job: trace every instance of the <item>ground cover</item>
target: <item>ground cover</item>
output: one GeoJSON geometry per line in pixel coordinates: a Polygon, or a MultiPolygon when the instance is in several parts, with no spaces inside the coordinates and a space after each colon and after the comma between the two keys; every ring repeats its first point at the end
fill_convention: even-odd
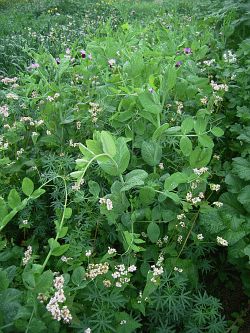
{"type": "Polygon", "coordinates": [[[175,1],[91,1],[22,1],[10,5],[7,0],[0,2],[2,28],[0,34],[0,184],[0,298],[0,332],[93,332],[106,333],[159,332],[203,333],[248,332],[250,283],[249,278],[250,236],[249,211],[250,190],[249,59],[248,10],[246,1],[205,2],[175,1]]]}

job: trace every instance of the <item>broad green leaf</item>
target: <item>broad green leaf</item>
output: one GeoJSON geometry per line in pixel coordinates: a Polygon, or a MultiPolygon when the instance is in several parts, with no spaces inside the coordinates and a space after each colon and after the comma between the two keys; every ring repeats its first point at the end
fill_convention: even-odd
{"type": "Polygon", "coordinates": [[[167,74],[166,72],[167,77],[166,81],[167,87],[166,86],[167,91],[169,91],[175,86],[177,77],[177,72],[175,67],[169,66],[168,65],[167,74]]]}
{"type": "Polygon", "coordinates": [[[237,158],[233,158],[233,164],[232,162],[233,168],[233,170],[241,179],[248,180],[246,181],[250,180],[250,161],[248,157],[248,159],[240,157],[235,157],[237,158]]]}
{"type": "Polygon", "coordinates": [[[93,196],[98,197],[101,190],[100,187],[98,183],[92,180],[91,179],[88,183],[89,189],[89,191],[93,196]]]}
{"type": "Polygon", "coordinates": [[[147,178],[148,174],[147,172],[141,169],[135,169],[127,174],[125,177],[125,183],[121,189],[121,191],[126,191],[137,186],[144,185],[144,180],[147,178]]]}
{"type": "Polygon", "coordinates": [[[46,270],[48,271],[43,272],[41,276],[39,277],[37,282],[36,283],[35,292],[38,293],[44,293],[48,291],[52,285],[53,281],[53,274],[51,270],[46,270]]]}
{"type": "Polygon", "coordinates": [[[180,148],[184,156],[189,156],[191,154],[192,150],[192,143],[190,139],[186,136],[182,136],[180,140],[180,148]]]}
{"type": "Polygon", "coordinates": [[[66,227],[62,227],[60,233],[59,231],[59,235],[58,238],[62,238],[65,237],[68,231],[68,227],[64,226],[66,227]]]}
{"type": "Polygon", "coordinates": [[[188,177],[184,174],[180,172],[177,172],[173,174],[172,175],[165,179],[164,185],[164,189],[168,191],[171,191],[177,187],[178,187],[179,184],[186,183],[188,179],[188,177]]]}
{"type": "Polygon", "coordinates": [[[244,187],[240,192],[237,198],[238,198],[239,202],[244,205],[249,206],[250,204],[250,185],[248,185],[244,187]]]}
{"type": "Polygon", "coordinates": [[[0,292],[7,289],[9,285],[9,281],[6,271],[0,270],[0,292]]]}
{"type": "Polygon", "coordinates": [[[159,164],[161,160],[162,156],[162,148],[160,144],[154,141],[143,141],[141,148],[141,152],[143,160],[149,165],[151,166],[155,166],[159,164]]]}
{"type": "Polygon", "coordinates": [[[63,245],[59,245],[59,247],[54,248],[52,251],[52,255],[55,256],[59,256],[63,255],[69,248],[70,246],[69,244],[65,244],[63,245]]]}
{"type": "Polygon", "coordinates": [[[156,243],[159,238],[160,234],[160,229],[156,222],[152,222],[150,223],[149,224],[147,228],[147,234],[149,238],[152,243],[156,243]]]}
{"type": "Polygon", "coordinates": [[[194,122],[194,129],[197,135],[201,135],[202,134],[206,131],[207,121],[206,119],[201,117],[197,117],[197,118],[194,122]]]}
{"type": "Polygon", "coordinates": [[[8,210],[5,202],[3,198],[0,197],[0,221],[8,214],[8,210]]]}
{"type": "Polygon", "coordinates": [[[32,193],[30,197],[33,199],[36,199],[46,192],[44,189],[38,189],[36,190],[32,193]]]}
{"type": "Polygon", "coordinates": [[[112,157],[114,157],[116,154],[116,145],[114,140],[112,136],[109,132],[105,131],[102,131],[100,136],[101,138],[102,147],[104,152],[112,157]]]}
{"type": "Polygon", "coordinates": [[[187,117],[189,118],[185,118],[182,123],[181,125],[181,129],[183,134],[187,134],[192,131],[192,130],[194,126],[194,121],[192,117],[187,117]]]}
{"type": "Polygon", "coordinates": [[[211,159],[212,155],[212,149],[210,148],[203,148],[197,147],[191,152],[190,157],[190,166],[193,168],[199,168],[207,166],[211,159]]]}
{"type": "Polygon", "coordinates": [[[164,124],[157,128],[153,134],[152,139],[154,140],[158,140],[167,129],[169,128],[169,124],[167,123],[165,124],[164,124]]]}
{"type": "Polygon", "coordinates": [[[220,137],[223,136],[224,132],[220,127],[213,127],[211,130],[212,134],[216,136],[216,137],[220,137]]]}
{"type": "Polygon", "coordinates": [[[72,209],[69,207],[67,207],[64,212],[64,217],[65,219],[69,219],[72,215],[72,209]]]}
{"type": "Polygon", "coordinates": [[[214,146],[214,144],[212,138],[210,137],[206,134],[203,134],[198,136],[198,140],[201,145],[201,146],[209,148],[213,148],[214,146]]]}
{"type": "Polygon", "coordinates": [[[176,203],[180,203],[181,200],[180,200],[179,196],[175,193],[167,191],[164,192],[164,193],[167,197],[171,199],[176,203]]]}
{"type": "Polygon", "coordinates": [[[146,186],[142,188],[141,187],[139,194],[139,198],[142,204],[144,205],[148,205],[154,202],[154,199],[156,194],[155,190],[151,187],[150,186],[146,186]]]}
{"type": "Polygon", "coordinates": [[[154,114],[158,114],[162,111],[162,107],[160,103],[158,101],[158,103],[154,101],[153,94],[147,91],[146,91],[139,95],[139,100],[145,111],[154,114]]]}
{"type": "Polygon", "coordinates": [[[80,286],[84,280],[85,275],[85,271],[84,267],[80,266],[76,268],[75,268],[72,274],[71,279],[73,284],[77,286],[80,286]]]}
{"type": "Polygon", "coordinates": [[[33,193],[34,189],[34,184],[32,180],[26,177],[25,177],[22,182],[22,190],[25,195],[29,196],[33,193]]]}
{"type": "Polygon", "coordinates": [[[9,207],[13,209],[17,207],[21,204],[21,200],[20,196],[16,190],[14,189],[12,189],[9,194],[8,197],[8,203],[9,207]]]}

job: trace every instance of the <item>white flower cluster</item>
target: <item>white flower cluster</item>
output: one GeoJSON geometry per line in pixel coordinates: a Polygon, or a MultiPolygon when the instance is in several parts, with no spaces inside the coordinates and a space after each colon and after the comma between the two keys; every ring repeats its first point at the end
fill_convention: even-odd
{"type": "Polygon", "coordinates": [[[202,168],[197,169],[199,168],[194,168],[193,171],[196,175],[200,176],[207,172],[208,170],[208,168],[206,167],[200,167],[202,168]]]}
{"type": "Polygon", "coordinates": [[[45,99],[47,99],[47,101],[52,102],[60,97],[60,94],[59,93],[55,93],[54,96],[49,96],[45,99]]]}
{"type": "Polygon", "coordinates": [[[174,271],[182,273],[180,272],[183,272],[183,269],[182,268],[174,267],[174,271]]]}
{"type": "Polygon", "coordinates": [[[20,120],[20,122],[25,123],[29,123],[30,126],[40,126],[45,123],[44,122],[43,120],[35,120],[30,117],[21,117],[20,120]]]}
{"type": "Polygon", "coordinates": [[[193,197],[193,194],[190,192],[188,192],[186,196],[187,203],[188,202],[190,202],[195,205],[196,204],[202,201],[203,198],[204,200],[204,193],[202,192],[201,191],[197,197],[193,197]]]}
{"type": "Polygon", "coordinates": [[[164,165],[161,161],[161,163],[158,164],[160,165],[158,165],[160,170],[164,170],[164,165]]]}
{"type": "Polygon", "coordinates": [[[18,100],[19,99],[18,95],[17,95],[13,93],[7,93],[6,96],[7,99],[18,100]]]}
{"type": "Polygon", "coordinates": [[[223,206],[223,203],[218,201],[214,201],[216,202],[213,202],[213,205],[219,208],[223,206]]]}
{"type": "Polygon", "coordinates": [[[64,303],[66,301],[66,297],[65,297],[63,288],[64,284],[64,278],[62,275],[60,276],[55,277],[54,282],[54,286],[56,290],[54,294],[51,298],[49,302],[46,306],[46,309],[50,312],[54,320],[61,321],[63,319],[64,323],[68,323],[72,320],[72,316],[67,306],[63,305],[65,306],[60,307],[60,303],[64,303]]]}
{"type": "Polygon", "coordinates": [[[99,201],[100,204],[106,204],[107,211],[108,210],[112,210],[113,208],[113,204],[111,200],[112,199],[100,198],[99,201]]]}
{"type": "Polygon", "coordinates": [[[224,246],[228,246],[228,241],[224,239],[221,237],[217,236],[217,243],[220,245],[224,246]]]}
{"type": "Polygon", "coordinates": [[[162,264],[164,260],[164,258],[161,253],[156,263],[156,265],[151,265],[151,268],[153,273],[153,277],[151,278],[151,282],[156,283],[157,283],[157,278],[161,276],[164,272],[164,270],[162,264]]]}
{"type": "Polygon", "coordinates": [[[106,262],[103,263],[91,264],[88,265],[88,266],[86,274],[86,277],[92,280],[96,278],[98,275],[102,275],[107,273],[109,269],[109,264],[106,262]]]}
{"type": "Polygon", "coordinates": [[[156,244],[160,247],[161,247],[168,242],[168,236],[166,235],[162,238],[164,239],[159,238],[156,244]]]}
{"type": "Polygon", "coordinates": [[[219,191],[220,189],[220,185],[218,184],[210,184],[210,189],[213,191],[219,191]]]}
{"type": "Polygon", "coordinates": [[[114,59],[110,59],[109,58],[108,63],[111,68],[116,64],[116,60],[114,59]]]}
{"type": "Polygon", "coordinates": [[[218,84],[212,80],[210,83],[210,84],[214,91],[220,91],[220,90],[224,91],[228,91],[228,85],[224,84],[218,84]]]}
{"type": "Polygon", "coordinates": [[[197,239],[199,240],[203,240],[204,238],[205,237],[201,234],[197,234],[197,239]]]}
{"type": "Polygon", "coordinates": [[[9,115],[9,111],[8,113],[9,109],[7,105],[2,105],[4,106],[0,106],[0,113],[3,117],[7,118],[9,115]]]}
{"type": "Polygon", "coordinates": [[[102,110],[102,109],[98,103],[96,103],[90,102],[89,104],[91,108],[89,110],[90,115],[91,114],[93,124],[94,123],[96,123],[98,119],[98,115],[102,110]]]}
{"type": "Polygon", "coordinates": [[[233,51],[229,50],[227,51],[223,54],[223,58],[225,62],[230,63],[236,63],[237,61],[237,59],[236,54],[235,54],[231,52],[233,51]]]}
{"type": "Polygon", "coordinates": [[[213,92],[214,101],[214,105],[218,106],[220,103],[221,101],[222,103],[223,99],[222,97],[217,95],[214,93],[213,92]]]}
{"type": "Polygon", "coordinates": [[[200,102],[204,105],[206,105],[208,102],[208,98],[209,97],[205,96],[204,97],[200,99],[200,102]]]}
{"type": "Polygon", "coordinates": [[[32,254],[32,246],[28,246],[27,250],[24,252],[24,258],[22,260],[24,266],[27,265],[31,258],[32,254]]]}
{"type": "Polygon", "coordinates": [[[5,84],[5,85],[10,84],[17,83],[15,82],[19,79],[16,77],[12,78],[4,77],[6,78],[3,78],[2,77],[1,82],[5,84]]]}
{"type": "Polygon", "coordinates": [[[85,182],[85,181],[83,178],[80,182],[80,183],[75,182],[72,186],[71,185],[72,190],[77,191],[79,191],[81,187],[81,184],[82,186],[85,182]]]}
{"type": "Polygon", "coordinates": [[[117,253],[117,250],[114,248],[108,247],[108,251],[107,251],[109,255],[112,255],[117,253]]]}
{"type": "Polygon", "coordinates": [[[182,102],[178,101],[175,102],[175,103],[177,106],[177,114],[182,114],[183,104],[182,102]]]}
{"type": "Polygon", "coordinates": [[[116,272],[112,273],[112,277],[116,280],[115,285],[116,287],[121,288],[124,284],[129,282],[130,280],[130,276],[129,278],[128,273],[132,273],[133,272],[137,269],[135,265],[128,266],[127,270],[124,264],[120,264],[115,266],[115,271],[116,272]]]}
{"type": "Polygon", "coordinates": [[[210,59],[212,60],[207,60],[203,61],[203,65],[204,64],[210,67],[214,62],[215,64],[215,59],[210,59]]]}

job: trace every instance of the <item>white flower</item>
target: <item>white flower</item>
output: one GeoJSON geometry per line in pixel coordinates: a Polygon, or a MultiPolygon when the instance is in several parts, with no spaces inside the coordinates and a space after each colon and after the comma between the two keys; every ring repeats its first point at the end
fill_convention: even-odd
{"type": "Polygon", "coordinates": [[[92,332],[90,328],[88,328],[83,332],[86,333],[91,333],[92,332]]]}
{"type": "Polygon", "coordinates": [[[220,245],[224,246],[228,246],[228,241],[224,239],[221,237],[217,236],[217,243],[220,245]]]}
{"type": "Polygon", "coordinates": [[[91,250],[87,250],[85,253],[86,257],[90,257],[92,253],[92,251],[91,250]]]}
{"type": "Polygon", "coordinates": [[[128,267],[128,272],[132,272],[136,271],[137,267],[134,265],[132,265],[128,267]]]}
{"type": "Polygon", "coordinates": [[[219,191],[220,189],[220,185],[218,184],[210,184],[210,189],[213,191],[219,191]]]}
{"type": "Polygon", "coordinates": [[[109,59],[108,62],[109,66],[111,67],[116,64],[116,60],[114,59],[109,59]]]}
{"type": "Polygon", "coordinates": [[[214,205],[220,208],[221,207],[223,206],[223,203],[218,201],[214,202],[213,201],[213,205],[214,205]]]}
{"type": "Polygon", "coordinates": [[[106,204],[107,210],[112,210],[113,208],[113,204],[111,200],[112,199],[106,199],[106,204]]]}
{"type": "Polygon", "coordinates": [[[111,255],[117,253],[117,250],[114,248],[112,248],[108,247],[108,254],[111,255]]]}
{"type": "Polygon", "coordinates": [[[159,163],[159,165],[158,165],[160,169],[160,170],[164,170],[164,164],[163,163],[159,163]]]}
{"type": "Polygon", "coordinates": [[[204,238],[205,237],[201,234],[197,234],[197,239],[199,240],[203,240],[204,238]]]}

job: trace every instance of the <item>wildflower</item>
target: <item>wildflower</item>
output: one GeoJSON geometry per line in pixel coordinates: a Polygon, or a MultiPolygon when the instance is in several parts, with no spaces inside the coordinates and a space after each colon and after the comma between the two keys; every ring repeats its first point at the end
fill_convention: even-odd
{"type": "Polygon", "coordinates": [[[123,325],[127,323],[127,321],[125,320],[121,320],[120,325],[123,325]]]}
{"type": "Polygon", "coordinates": [[[59,93],[55,93],[54,98],[55,99],[59,98],[60,96],[60,94],[59,93]]]}
{"type": "Polygon", "coordinates": [[[72,316],[67,306],[63,306],[61,310],[61,316],[64,322],[64,323],[68,323],[72,320],[72,316]]]}
{"type": "Polygon", "coordinates": [[[29,224],[28,223],[28,220],[26,220],[28,219],[24,220],[21,222],[25,225],[29,224]]]}
{"type": "Polygon", "coordinates": [[[116,63],[116,60],[114,59],[110,59],[109,58],[108,63],[111,69],[116,63]]]}
{"type": "Polygon", "coordinates": [[[154,93],[154,89],[153,88],[149,88],[148,90],[150,93],[154,93]]]}
{"type": "Polygon", "coordinates": [[[181,62],[183,61],[177,61],[175,65],[176,68],[180,67],[183,63],[181,62]]]}
{"type": "Polygon", "coordinates": [[[199,240],[203,240],[204,238],[202,234],[197,234],[197,239],[199,240]]]}
{"type": "Polygon", "coordinates": [[[217,243],[220,245],[224,246],[228,246],[228,241],[224,239],[221,237],[217,236],[217,243]]]}
{"type": "Polygon", "coordinates": [[[184,222],[182,221],[179,223],[182,228],[185,228],[186,226],[184,222]]]}
{"type": "Polygon", "coordinates": [[[50,103],[51,102],[55,100],[54,99],[52,96],[48,96],[47,99],[50,103]]]}
{"type": "Polygon", "coordinates": [[[210,184],[210,189],[213,191],[219,191],[220,189],[220,185],[218,184],[210,184]]]}
{"type": "Polygon", "coordinates": [[[161,163],[158,164],[160,165],[158,165],[160,170],[164,170],[164,165],[161,161],[161,163]]]}
{"type": "Polygon", "coordinates": [[[106,203],[107,210],[112,210],[113,208],[113,204],[111,200],[109,198],[108,200],[107,198],[106,203]]]}
{"type": "Polygon", "coordinates": [[[32,248],[33,247],[29,246],[28,247],[24,254],[24,258],[22,260],[24,266],[27,265],[31,258],[32,254],[32,248]]]}
{"type": "Polygon", "coordinates": [[[9,99],[18,100],[19,98],[16,94],[12,93],[8,93],[7,95],[6,93],[6,98],[9,99]]]}
{"type": "Polygon", "coordinates": [[[205,97],[201,98],[200,101],[203,105],[206,105],[208,103],[208,99],[206,95],[205,97]]]}
{"type": "Polygon", "coordinates": [[[203,61],[203,65],[204,64],[210,67],[215,61],[215,59],[210,59],[212,60],[207,60],[203,61]]]}
{"type": "Polygon", "coordinates": [[[54,287],[58,290],[63,288],[64,283],[64,279],[63,275],[61,275],[57,277],[56,276],[53,282],[54,283],[54,287]]]}
{"type": "Polygon", "coordinates": [[[223,55],[223,57],[224,61],[231,64],[231,63],[235,63],[237,62],[237,58],[235,53],[234,55],[231,50],[226,51],[223,55]]]}
{"type": "Polygon", "coordinates": [[[110,285],[112,285],[110,280],[103,280],[103,285],[108,288],[112,286],[110,285]]]}
{"type": "Polygon", "coordinates": [[[108,247],[108,254],[111,255],[118,253],[116,252],[118,251],[114,248],[112,248],[108,247]]]}
{"type": "Polygon", "coordinates": [[[214,202],[213,201],[213,205],[215,205],[215,206],[220,208],[221,207],[223,206],[223,203],[218,201],[214,202]]]}
{"type": "Polygon", "coordinates": [[[87,250],[85,253],[86,257],[90,257],[92,255],[92,251],[91,250],[87,250]]]}
{"type": "Polygon", "coordinates": [[[56,58],[55,60],[58,65],[61,63],[61,62],[60,58],[56,58]]]}
{"type": "Polygon", "coordinates": [[[8,113],[9,109],[7,105],[4,105],[0,107],[0,114],[4,116],[3,117],[7,118],[9,115],[9,111],[8,113]]]}
{"type": "Polygon", "coordinates": [[[88,59],[91,60],[93,59],[91,52],[89,55],[88,53],[88,59]]]}
{"type": "Polygon", "coordinates": [[[107,273],[109,269],[109,264],[107,262],[103,262],[105,263],[89,264],[88,266],[86,274],[86,277],[92,280],[96,278],[98,275],[102,275],[107,273]]]}
{"type": "Polygon", "coordinates": [[[37,297],[37,299],[38,299],[40,303],[42,303],[46,302],[48,298],[45,294],[41,293],[39,293],[37,297]]]}
{"type": "Polygon", "coordinates": [[[182,112],[183,107],[183,103],[178,101],[175,102],[177,106],[177,114],[181,114],[182,112]]]}
{"type": "Polygon", "coordinates": [[[86,59],[86,51],[84,50],[80,50],[81,57],[84,59],[85,57],[86,59]]]}
{"type": "Polygon", "coordinates": [[[214,159],[219,160],[220,160],[220,156],[216,154],[214,154],[213,157],[214,159]]]}
{"type": "Polygon", "coordinates": [[[174,271],[179,272],[183,272],[183,269],[182,268],[174,267],[174,271]]]}
{"type": "Polygon", "coordinates": [[[185,214],[182,213],[182,214],[177,215],[177,219],[180,220],[184,219],[185,218],[186,218],[185,214]]]}
{"type": "Polygon", "coordinates": [[[86,333],[91,333],[92,332],[90,328],[88,328],[83,332],[86,333]]]}
{"type": "Polygon", "coordinates": [[[80,130],[81,126],[81,122],[79,120],[78,122],[77,120],[76,125],[77,130],[80,130]]]}
{"type": "Polygon", "coordinates": [[[183,239],[182,235],[179,235],[177,239],[177,241],[180,245],[181,244],[183,239]]]}
{"type": "Polygon", "coordinates": [[[128,272],[132,272],[136,271],[137,267],[134,265],[132,265],[128,267],[128,272]]]}
{"type": "Polygon", "coordinates": [[[191,48],[187,47],[183,49],[183,52],[186,54],[191,54],[192,53],[191,48]]]}
{"type": "Polygon", "coordinates": [[[68,47],[65,52],[67,55],[70,55],[71,51],[68,47]]]}
{"type": "Polygon", "coordinates": [[[193,171],[196,175],[200,176],[209,170],[208,169],[207,167],[203,167],[199,169],[197,168],[193,169],[193,171]]]}
{"type": "Polygon", "coordinates": [[[37,63],[33,63],[27,68],[30,69],[37,69],[41,66],[37,63]]]}
{"type": "Polygon", "coordinates": [[[189,203],[192,199],[192,193],[190,192],[188,192],[186,196],[186,199],[189,203]]]}

